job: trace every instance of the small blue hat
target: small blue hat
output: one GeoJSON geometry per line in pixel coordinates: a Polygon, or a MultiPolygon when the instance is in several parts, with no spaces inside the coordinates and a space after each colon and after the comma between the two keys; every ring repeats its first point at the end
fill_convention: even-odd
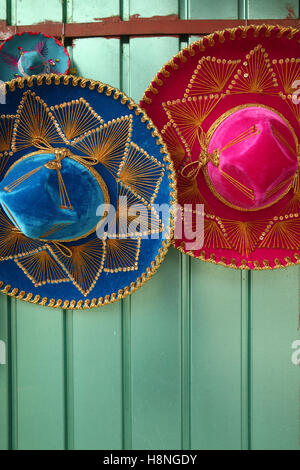
{"type": "Polygon", "coordinates": [[[6,103],[2,107],[0,122],[0,285],[1,291],[16,298],[43,305],[68,309],[97,307],[121,299],[143,285],[155,272],[162,261],[169,246],[174,223],[171,207],[176,198],[173,168],[164,145],[152,123],[137,105],[118,90],[102,83],[79,78],[49,74],[13,80],[6,85],[6,103]]]}
{"type": "Polygon", "coordinates": [[[70,58],[67,51],[61,43],[55,38],[39,33],[26,32],[15,34],[5,41],[0,47],[0,80],[4,81],[8,81],[17,77],[37,75],[45,73],[67,74],[70,66],[70,58]]]}

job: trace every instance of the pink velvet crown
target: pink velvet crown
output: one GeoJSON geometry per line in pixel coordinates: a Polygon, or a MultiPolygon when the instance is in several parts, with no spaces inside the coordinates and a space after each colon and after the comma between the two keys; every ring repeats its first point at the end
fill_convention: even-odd
{"type": "Polygon", "coordinates": [[[264,269],[289,266],[300,262],[300,194],[299,175],[300,97],[297,92],[300,82],[300,61],[297,57],[299,48],[300,34],[299,30],[262,25],[236,28],[213,34],[193,44],[182,51],[163,67],[146,91],[141,104],[161,132],[171,154],[177,173],[178,201],[181,206],[191,204],[195,213],[198,204],[204,204],[204,243],[202,248],[191,250],[186,248],[189,241],[184,234],[173,243],[182,251],[200,259],[232,267],[248,269],[264,269]]]}

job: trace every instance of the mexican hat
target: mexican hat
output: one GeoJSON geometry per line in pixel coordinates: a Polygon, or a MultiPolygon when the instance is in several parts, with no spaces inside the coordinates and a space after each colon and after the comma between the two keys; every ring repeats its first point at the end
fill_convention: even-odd
{"type": "Polygon", "coordinates": [[[2,292],[14,297],[43,305],[64,308],[90,308],[110,303],[125,297],[143,285],[156,271],[162,261],[169,246],[174,224],[171,211],[159,212],[162,205],[169,207],[176,196],[174,173],[171,160],[156,129],[139,106],[118,90],[102,83],[77,77],[50,74],[12,80],[6,84],[6,104],[2,106],[0,125],[0,277],[2,292]]]}
{"type": "Polygon", "coordinates": [[[247,269],[267,269],[290,266],[300,262],[300,193],[299,174],[300,152],[299,142],[300,106],[300,65],[299,52],[300,30],[275,26],[260,25],[235,28],[217,32],[201,39],[180,52],[160,70],[144,94],[141,105],[159,129],[172,157],[177,173],[178,201],[183,210],[184,221],[193,233],[196,214],[202,214],[204,221],[202,246],[191,247],[189,237],[179,231],[173,242],[179,250],[196,258],[229,267],[247,269]],[[191,210],[184,210],[186,203],[191,210]]]}
{"type": "Polygon", "coordinates": [[[0,45],[0,80],[7,81],[19,77],[36,75],[44,73],[67,74],[70,67],[70,58],[68,52],[58,40],[52,37],[40,33],[28,32],[14,34],[0,45]]]}

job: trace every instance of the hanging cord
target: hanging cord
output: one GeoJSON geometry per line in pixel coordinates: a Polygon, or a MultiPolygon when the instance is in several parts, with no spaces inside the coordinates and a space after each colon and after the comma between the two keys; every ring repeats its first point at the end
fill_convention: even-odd
{"type": "Polygon", "coordinates": [[[61,41],[62,45],[65,46],[65,15],[66,7],[65,0],[62,0],[62,24],[61,41]]]}
{"type": "Polygon", "coordinates": [[[61,42],[64,47],[65,45],[65,25],[64,20],[63,18],[62,27],[61,42]]]}

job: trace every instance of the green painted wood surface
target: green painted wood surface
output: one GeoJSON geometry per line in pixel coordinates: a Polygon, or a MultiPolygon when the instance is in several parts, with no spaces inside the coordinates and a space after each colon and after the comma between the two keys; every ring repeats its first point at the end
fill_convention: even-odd
{"type": "MultiPolygon", "coordinates": [[[[268,272],[247,273],[223,268],[193,260],[171,248],[166,260],[154,278],[135,294],[121,302],[99,309],[71,312],[41,308],[0,296],[0,339],[7,344],[7,365],[0,365],[0,449],[141,449],[299,449],[299,368],[291,363],[292,342],[299,338],[298,324],[300,273],[298,268],[268,272]]],[[[288,2],[277,0],[227,0],[172,0],[148,2],[144,0],[96,1],[67,0],[64,12],[60,0],[48,0],[40,9],[38,0],[0,0],[0,18],[10,17],[13,24],[32,24],[42,21],[61,21],[63,15],[68,22],[88,22],[107,17],[120,16],[125,20],[134,15],[146,16],[178,15],[182,18],[224,18],[284,18],[293,11],[298,16],[298,1],[292,0],[288,2]]],[[[152,38],[77,39],[69,50],[78,74],[104,81],[120,88],[138,101],[154,74],[179,49],[197,38],[156,37],[152,38]]]]}
{"type": "Polygon", "coordinates": [[[0,20],[5,20],[7,16],[6,4],[6,0],[0,0],[0,20]]]}

